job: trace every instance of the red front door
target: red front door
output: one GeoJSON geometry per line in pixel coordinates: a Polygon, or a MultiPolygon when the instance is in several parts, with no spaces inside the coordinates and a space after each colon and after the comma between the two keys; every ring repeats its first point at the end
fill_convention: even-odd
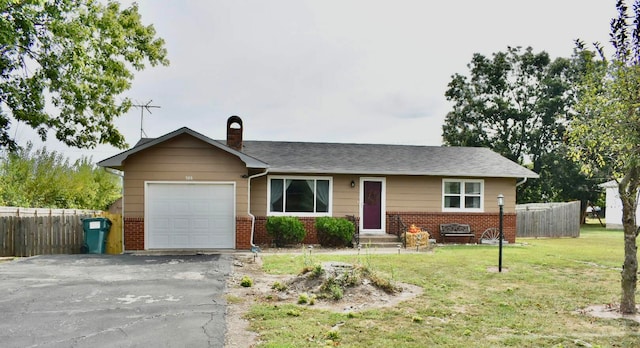
{"type": "Polygon", "coordinates": [[[382,181],[363,181],[363,195],[362,199],[363,207],[363,230],[382,230],[382,181]]]}

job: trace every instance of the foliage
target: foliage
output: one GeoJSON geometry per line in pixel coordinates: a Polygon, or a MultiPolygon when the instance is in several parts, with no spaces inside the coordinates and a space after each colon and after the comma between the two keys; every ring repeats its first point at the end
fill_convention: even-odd
{"type": "MultiPolygon", "coordinates": [[[[579,238],[533,238],[519,239],[523,244],[510,244],[504,248],[504,265],[508,272],[496,273],[490,270],[497,267],[497,249],[492,246],[448,246],[437,249],[434,254],[418,253],[388,254],[372,252],[370,260],[373,268],[389,273],[395,268],[397,281],[423,287],[424,294],[391,307],[345,313],[339,308],[337,312],[300,306],[301,317],[293,318],[285,314],[295,304],[254,303],[246,317],[265,347],[294,347],[323,346],[324,333],[339,323],[340,347],[466,347],[472,342],[475,347],[640,347],[639,325],[629,320],[597,319],[588,315],[588,306],[611,304],[613,292],[619,289],[620,259],[623,255],[623,232],[590,226],[582,229],[579,238]]],[[[263,255],[264,268],[279,274],[295,274],[303,261],[302,254],[280,254],[263,255]]],[[[316,254],[320,262],[332,261],[358,263],[360,255],[316,254]]]]}
{"type": "Polygon", "coordinates": [[[240,285],[243,287],[252,287],[253,285],[253,281],[250,277],[245,275],[241,278],[240,285]]]}
{"type": "Polygon", "coordinates": [[[300,275],[309,274],[308,276],[312,279],[318,278],[323,275],[325,271],[324,270],[320,264],[317,264],[313,265],[306,266],[300,271],[300,275]]]}
{"type": "Polygon", "coordinates": [[[317,232],[319,243],[323,246],[351,246],[352,240],[355,230],[354,224],[345,218],[325,217],[317,217],[315,223],[315,227],[317,232]]]}
{"type": "Polygon", "coordinates": [[[340,339],[340,336],[338,331],[332,329],[325,334],[325,338],[328,340],[336,341],[340,339]]]}
{"type": "Polygon", "coordinates": [[[114,119],[127,112],[132,103],[127,99],[120,100],[120,95],[130,88],[134,76],[132,70],[144,70],[146,62],[155,67],[159,64],[168,65],[163,40],[155,37],[154,26],[143,26],[136,2],[127,8],[121,8],[117,1],[71,0],[43,1],[34,0],[0,0],[0,95],[0,148],[17,149],[16,143],[9,133],[11,122],[23,122],[35,129],[44,141],[50,129],[54,132],[57,139],[70,146],[82,148],[94,147],[98,144],[110,144],[122,148],[126,146],[124,137],[114,126],[114,119]]]}
{"type": "Polygon", "coordinates": [[[342,299],[344,295],[343,286],[344,286],[343,281],[334,277],[330,277],[324,281],[320,287],[321,296],[324,298],[330,298],[336,301],[342,299]]]}
{"type": "Polygon", "coordinates": [[[307,293],[301,293],[298,298],[297,304],[306,304],[313,305],[315,304],[316,296],[314,295],[310,295],[307,293]]]}
{"type": "Polygon", "coordinates": [[[266,227],[267,232],[274,240],[276,246],[281,247],[291,243],[298,243],[302,241],[306,235],[306,231],[302,222],[298,218],[289,216],[273,216],[267,218],[266,227]]]}
{"type": "Polygon", "coordinates": [[[611,21],[611,41],[616,52],[610,61],[605,58],[602,47],[596,45],[595,51],[588,50],[580,41],[577,45],[577,50],[587,63],[587,73],[580,86],[579,102],[576,106],[578,114],[572,122],[569,137],[573,157],[582,164],[583,171],[589,174],[604,173],[618,182],[619,195],[622,202],[622,218],[625,234],[625,255],[622,273],[622,288],[621,309],[623,313],[636,313],[635,294],[637,283],[637,230],[635,217],[638,191],[640,187],[640,111],[640,37],[640,1],[636,0],[634,4],[634,12],[635,16],[633,24],[627,23],[627,8],[623,0],[619,0],[616,4],[619,16],[611,21]]]}
{"type": "Polygon", "coordinates": [[[45,148],[34,150],[31,143],[13,153],[6,153],[0,159],[0,205],[26,207],[61,208],[93,209],[100,210],[106,209],[121,196],[121,185],[118,177],[94,166],[89,158],[83,157],[72,164],[60,153],[54,151],[50,152],[45,148]]]}
{"type": "Polygon", "coordinates": [[[284,291],[287,289],[287,285],[281,282],[277,281],[276,281],[272,284],[271,289],[278,291],[284,291]]]}
{"type": "Polygon", "coordinates": [[[595,199],[596,183],[579,173],[579,168],[565,155],[566,149],[562,146],[567,123],[571,118],[575,95],[574,84],[581,77],[583,69],[579,60],[563,58],[552,60],[546,52],[535,53],[531,47],[525,49],[509,47],[506,52],[496,52],[490,58],[476,52],[469,63],[470,77],[459,74],[454,74],[445,94],[447,99],[455,104],[446,117],[443,127],[444,145],[461,146],[478,146],[487,147],[520,164],[531,163],[531,169],[541,175],[541,180],[532,180],[518,187],[518,203],[535,202],[595,199]],[[569,181],[564,173],[570,174],[569,181]]]}

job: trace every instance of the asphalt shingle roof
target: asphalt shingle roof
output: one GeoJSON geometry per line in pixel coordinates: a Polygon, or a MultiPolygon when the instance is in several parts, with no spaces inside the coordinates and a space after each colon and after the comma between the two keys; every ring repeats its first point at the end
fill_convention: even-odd
{"type": "Polygon", "coordinates": [[[296,142],[259,141],[244,141],[242,151],[237,151],[227,146],[225,141],[214,140],[185,127],[155,139],[147,138],[142,139],[133,148],[99,162],[99,166],[121,169],[125,159],[130,155],[182,134],[189,134],[213,146],[238,156],[248,168],[263,169],[268,168],[270,173],[329,174],[392,175],[418,175],[441,176],[534,178],[539,177],[536,173],[486,148],[393,145],[296,142]]]}
{"type": "Polygon", "coordinates": [[[296,173],[318,173],[384,175],[422,175],[445,176],[492,177],[538,178],[536,173],[486,148],[393,145],[326,143],[297,142],[245,141],[242,152],[269,165],[269,172],[296,173]]]}

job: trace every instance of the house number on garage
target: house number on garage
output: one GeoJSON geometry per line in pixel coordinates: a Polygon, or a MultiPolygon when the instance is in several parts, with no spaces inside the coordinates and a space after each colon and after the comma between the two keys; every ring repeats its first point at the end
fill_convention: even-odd
{"type": "Polygon", "coordinates": [[[186,175],[185,180],[190,181],[194,180],[193,179],[193,177],[191,176],[187,176],[186,175]]]}

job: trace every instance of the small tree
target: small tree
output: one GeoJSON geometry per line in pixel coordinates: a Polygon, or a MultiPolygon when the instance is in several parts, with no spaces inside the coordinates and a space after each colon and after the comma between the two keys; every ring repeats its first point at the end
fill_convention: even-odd
{"type": "Polygon", "coordinates": [[[578,114],[570,126],[569,140],[573,157],[581,163],[584,172],[592,174],[598,172],[605,173],[620,184],[618,189],[623,208],[622,215],[624,230],[624,248],[625,252],[621,283],[622,292],[620,309],[623,314],[636,314],[635,294],[637,285],[637,273],[638,269],[636,240],[638,235],[635,216],[640,179],[640,80],[640,0],[635,0],[634,7],[635,19],[632,26],[628,24],[627,8],[623,0],[618,0],[616,4],[619,16],[611,21],[611,41],[615,49],[615,55],[610,61],[606,59],[600,46],[596,45],[596,52],[588,50],[578,41],[577,51],[587,64],[587,74],[581,84],[579,103],[575,106],[578,114]],[[596,58],[599,53],[600,59],[596,58]]]}
{"type": "Polygon", "coordinates": [[[270,217],[267,219],[266,226],[267,233],[274,239],[276,246],[281,247],[287,245],[285,244],[297,243],[301,242],[306,237],[306,231],[303,224],[298,218],[289,216],[279,216],[277,217],[270,217]]]}

